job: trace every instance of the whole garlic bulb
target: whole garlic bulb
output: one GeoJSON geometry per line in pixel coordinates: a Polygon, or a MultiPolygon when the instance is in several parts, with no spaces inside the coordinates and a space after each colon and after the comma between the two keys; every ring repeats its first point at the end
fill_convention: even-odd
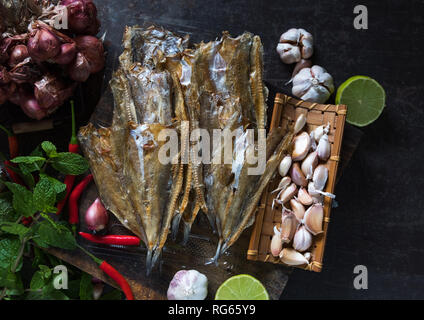
{"type": "Polygon", "coordinates": [[[168,300],[204,300],[207,295],[208,280],[206,276],[196,270],[181,270],[176,273],[171,281],[167,292],[167,296],[168,300]]]}
{"type": "Polygon", "coordinates": [[[313,38],[311,34],[305,30],[300,28],[301,29],[292,28],[287,31],[281,35],[279,42],[276,49],[282,61],[287,64],[298,62],[302,59],[308,59],[312,56],[313,52],[313,38]]]}
{"type": "Polygon", "coordinates": [[[315,65],[310,68],[305,68],[300,71],[293,79],[293,83],[292,94],[297,97],[305,101],[320,103],[324,103],[330,96],[334,91],[333,77],[323,68],[317,65],[315,65]]]}

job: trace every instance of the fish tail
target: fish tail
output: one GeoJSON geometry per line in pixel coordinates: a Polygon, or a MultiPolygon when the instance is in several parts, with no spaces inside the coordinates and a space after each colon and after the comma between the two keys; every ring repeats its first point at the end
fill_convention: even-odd
{"type": "Polygon", "coordinates": [[[174,241],[176,240],[178,231],[179,230],[179,226],[182,214],[178,212],[174,217],[172,223],[171,239],[174,241]]]}
{"type": "Polygon", "coordinates": [[[191,229],[192,225],[192,223],[190,222],[185,222],[184,227],[184,234],[182,244],[183,245],[185,246],[187,244],[191,229]]]}
{"type": "Polygon", "coordinates": [[[152,269],[156,264],[156,263],[161,255],[162,251],[163,250],[158,248],[157,251],[156,249],[153,255],[152,262],[151,261],[152,269]]]}
{"type": "Polygon", "coordinates": [[[146,261],[146,276],[149,276],[151,272],[153,266],[152,263],[152,254],[153,250],[151,249],[149,249],[147,254],[146,261]]]}
{"type": "Polygon", "coordinates": [[[216,265],[218,265],[218,260],[221,254],[221,249],[223,241],[221,238],[218,243],[218,244],[215,256],[213,257],[212,262],[216,265]]]}

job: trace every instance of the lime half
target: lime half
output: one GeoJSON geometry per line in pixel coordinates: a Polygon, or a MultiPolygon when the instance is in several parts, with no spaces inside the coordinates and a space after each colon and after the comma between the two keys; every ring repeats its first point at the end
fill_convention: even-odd
{"type": "Polygon", "coordinates": [[[241,274],[232,277],[226,280],[218,289],[215,296],[215,300],[269,300],[269,296],[265,288],[260,281],[253,277],[249,275],[245,274],[241,274]]]}
{"type": "Polygon", "coordinates": [[[337,104],[343,104],[347,105],[348,111],[346,120],[348,123],[362,127],[371,123],[377,119],[382,112],[385,105],[385,100],[386,96],[383,87],[378,82],[371,78],[366,76],[353,76],[347,80],[338,88],[335,100],[337,104]]]}

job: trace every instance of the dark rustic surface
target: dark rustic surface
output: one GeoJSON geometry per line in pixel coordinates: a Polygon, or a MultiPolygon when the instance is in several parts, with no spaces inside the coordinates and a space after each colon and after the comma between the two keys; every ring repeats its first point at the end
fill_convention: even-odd
{"type": "MultiPolygon", "coordinates": [[[[424,202],[421,192],[423,186],[422,161],[424,154],[422,129],[424,121],[422,91],[424,93],[422,47],[424,28],[424,1],[315,1],[262,1],[252,0],[222,1],[112,0],[96,1],[110,48],[108,62],[111,70],[119,52],[121,35],[125,24],[142,24],[152,22],[191,32],[194,40],[210,40],[218,36],[222,30],[228,30],[235,35],[247,30],[260,35],[265,47],[265,79],[287,93],[291,89],[283,84],[289,79],[292,68],[281,63],[275,52],[275,46],[281,33],[292,27],[302,27],[313,33],[315,40],[314,63],[324,66],[334,77],[336,86],[352,75],[363,74],[373,77],[383,85],[387,94],[387,107],[378,121],[363,129],[362,140],[336,189],[339,206],[333,213],[326,247],[323,272],[318,274],[295,270],[282,296],[283,299],[298,298],[424,298],[424,264],[422,244],[424,240],[422,211],[424,202]],[[369,30],[355,30],[353,26],[353,7],[358,4],[367,5],[369,13],[369,30]],[[353,267],[359,264],[367,266],[369,275],[369,290],[354,290],[353,285],[353,267]]],[[[59,130],[21,137],[29,143],[23,148],[29,151],[32,143],[48,136],[64,148],[67,142],[64,132],[68,132],[68,126],[62,126],[59,130]]]]}

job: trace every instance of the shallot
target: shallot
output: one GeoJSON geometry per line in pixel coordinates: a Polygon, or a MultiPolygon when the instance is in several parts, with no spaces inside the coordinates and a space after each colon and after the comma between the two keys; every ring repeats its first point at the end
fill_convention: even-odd
{"type": "Polygon", "coordinates": [[[90,230],[99,231],[103,229],[104,229],[108,222],[109,218],[107,211],[101,202],[100,198],[97,198],[93,203],[88,209],[85,214],[85,221],[86,225],[90,230]]]}
{"type": "Polygon", "coordinates": [[[196,270],[181,270],[176,273],[171,281],[167,292],[167,296],[168,300],[203,300],[206,298],[208,291],[208,280],[206,276],[196,270]]]}
{"type": "Polygon", "coordinates": [[[33,33],[31,37],[29,38],[27,46],[28,46],[28,51],[31,58],[38,62],[42,62],[53,58],[59,54],[61,44],[59,39],[52,33],[48,30],[43,27],[38,27],[33,33]]]}

